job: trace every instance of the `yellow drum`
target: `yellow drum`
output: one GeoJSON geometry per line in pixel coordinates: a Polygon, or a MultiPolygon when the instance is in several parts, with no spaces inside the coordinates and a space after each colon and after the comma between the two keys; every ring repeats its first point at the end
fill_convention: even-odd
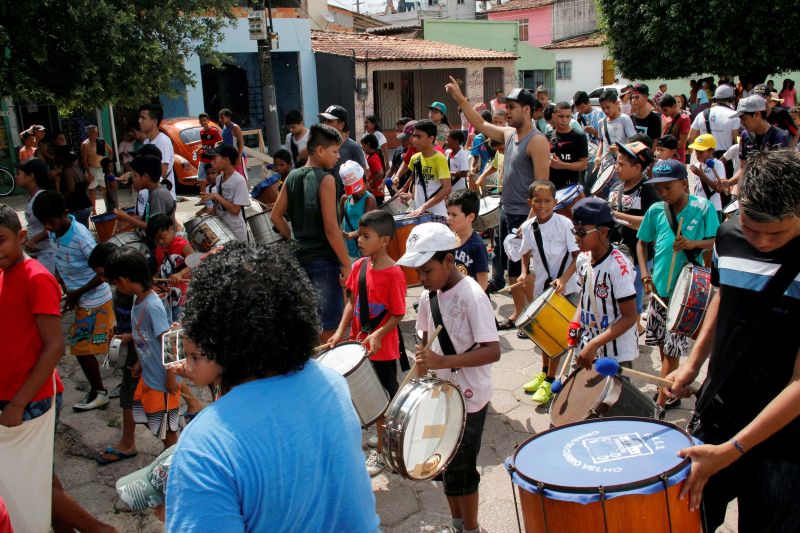
{"type": "Polygon", "coordinates": [[[554,288],[550,287],[524,310],[515,323],[516,327],[522,331],[549,357],[558,357],[568,349],[567,343],[568,327],[575,315],[576,307],[562,295],[556,292],[554,288]]]}

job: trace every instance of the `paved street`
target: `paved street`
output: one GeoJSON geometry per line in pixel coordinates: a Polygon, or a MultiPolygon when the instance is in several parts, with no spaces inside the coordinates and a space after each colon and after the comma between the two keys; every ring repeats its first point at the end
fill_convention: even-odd
{"type": "MultiPolygon", "coordinates": [[[[118,441],[121,425],[121,412],[115,399],[107,409],[82,414],[74,413],[70,406],[79,400],[88,386],[75,360],[67,356],[61,362],[59,368],[65,383],[64,405],[58,429],[55,469],[69,492],[93,513],[125,532],[153,532],[163,530],[162,526],[150,513],[129,511],[116,496],[114,484],[119,477],[148,464],[160,452],[161,444],[142,426],[137,428],[138,457],[108,466],[99,466],[93,458],[97,451],[118,441]]],[[[541,358],[533,352],[533,342],[516,338],[516,331],[501,332],[502,358],[493,367],[494,392],[484,432],[479,464],[481,469],[480,520],[482,526],[492,533],[517,531],[511,484],[502,463],[519,443],[549,427],[548,410],[536,406],[520,388],[540,368],[541,358]]],[[[438,524],[449,523],[448,507],[440,486],[433,482],[413,483],[387,471],[372,480],[383,530],[390,533],[436,532],[438,524]]],[[[419,296],[420,288],[411,288],[407,297],[407,315],[401,326],[408,346],[413,346],[412,338],[415,316],[412,306],[419,296]]],[[[654,373],[658,368],[658,354],[642,346],[634,368],[654,373]]],[[[694,401],[684,400],[681,407],[667,413],[667,420],[684,427],[694,401]]],[[[498,315],[508,315],[512,309],[510,296],[494,295],[493,304],[498,315]]],[[[186,220],[198,209],[192,199],[178,204],[179,220],[186,220]]],[[[1,199],[21,212],[24,200],[22,196],[1,199]]],[[[724,532],[735,532],[735,509],[730,509],[724,532]]],[[[119,382],[119,376],[106,378],[106,385],[109,389],[119,382]]],[[[127,190],[121,194],[121,204],[130,206],[127,190]]],[[[650,395],[655,388],[646,384],[642,389],[650,395]]]]}

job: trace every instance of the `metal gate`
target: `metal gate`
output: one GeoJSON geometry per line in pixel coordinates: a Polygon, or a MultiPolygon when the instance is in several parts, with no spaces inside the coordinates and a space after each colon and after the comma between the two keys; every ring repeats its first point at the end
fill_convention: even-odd
{"type": "Polygon", "coordinates": [[[483,102],[489,105],[489,103],[495,96],[495,91],[501,90],[504,95],[510,93],[510,88],[504,87],[504,69],[501,67],[488,67],[483,69],[483,102]]]}
{"type": "Polygon", "coordinates": [[[532,91],[535,91],[537,87],[542,86],[546,87],[551,97],[555,94],[554,71],[552,70],[526,70],[524,71],[519,71],[518,80],[520,82],[520,86],[528,89],[532,91]]]}
{"type": "Polygon", "coordinates": [[[447,117],[450,125],[460,125],[457,108],[446,95],[444,87],[449,81],[450,75],[464,84],[466,73],[466,69],[437,69],[425,70],[421,69],[413,71],[376,71],[373,76],[373,85],[374,111],[384,129],[392,129],[399,118],[406,116],[418,119],[427,118],[429,105],[435,101],[445,102],[448,109],[447,117]]]}

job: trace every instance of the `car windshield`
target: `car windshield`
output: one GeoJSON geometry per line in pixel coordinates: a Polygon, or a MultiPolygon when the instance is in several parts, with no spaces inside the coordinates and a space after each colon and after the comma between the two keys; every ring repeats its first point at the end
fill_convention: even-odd
{"type": "Polygon", "coordinates": [[[185,129],[180,131],[179,135],[181,140],[185,144],[189,144],[201,141],[200,138],[201,127],[198,126],[185,129]]]}

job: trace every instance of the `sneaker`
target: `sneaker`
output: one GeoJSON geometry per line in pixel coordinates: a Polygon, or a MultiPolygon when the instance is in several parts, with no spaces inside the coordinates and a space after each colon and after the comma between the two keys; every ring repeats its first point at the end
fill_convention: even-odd
{"type": "Polygon", "coordinates": [[[378,440],[377,433],[370,434],[366,441],[367,446],[371,448],[377,448],[378,442],[378,440]]]}
{"type": "Polygon", "coordinates": [[[681,399],[676,397],[677,398],[670,398],[668,397],[664,407],[665,410],[668,410],[676,408],[680,406],[681,404],[681,399]]]}
{"type": "Polygon", "coordinates": [[[121,393],[121,384],[119,384],[109,391],[109,398],[112,399],[119,398],[121,393]]]}
{"type": "Polygon", "coordinates": [[[537,391],[545,381],[547,375],[543,372],[540,372],[533,377],[533,379],[523,385],[524,392],[529,393],[533,393],[537,391]]]}
{"type": "Polygon", "coordinates": [[[532,398],[533,401],[540,404],[545,404],[549,402],[552,398],[553,394],[551,388],[552,384],[550,382],[544,381],[538,389],[534,394],[532,398]]]}
{"type": "Polygon", "coordinates": [[[372,478],[382,472],[386,465],[383,455],[375,450],[373,450],[367,458],[365,464],[367,471],[372,478]]]}
{"type": "Polygon", "coordinates": [[[105,391],[89,391],[82,401],[73,405],[73,410],[78,411],[88,411],[99,408],[104,407],[109,404],[109,392],[104,390],[105,391]],[[94,398],[91,397],[94,393],[94,398]]]}
{"type": "Polygon", "coordinates": [[[490,279],[488,282],[486,292],[487,295],[498,291],[505,286],[505,282],[499,282],[494,279],[490,279]]]}

